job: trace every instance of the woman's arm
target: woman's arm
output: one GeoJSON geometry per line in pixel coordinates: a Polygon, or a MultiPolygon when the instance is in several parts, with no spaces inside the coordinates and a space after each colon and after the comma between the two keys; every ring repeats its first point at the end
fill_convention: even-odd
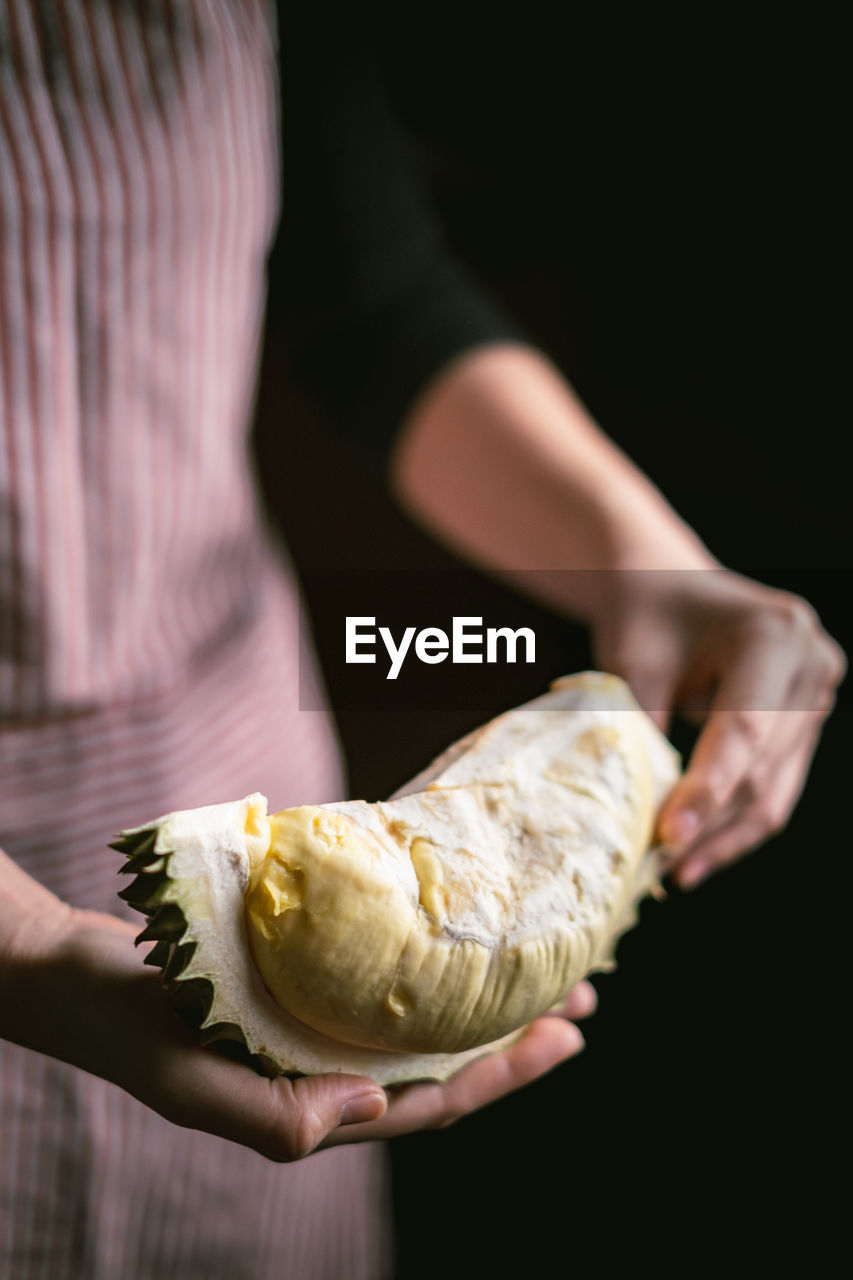
{"type": "Polygon", "coordinates": [[[685,884],[739,853],[785,822],[802,784],[823,719],[843,669],[843,657],[803,601],[726,572],[652,485],[601,433],[554,369],[480,293],[450,257],[424,197],[385,87],[369,31],[349,9],[330,24],[320,11],[299,10],[283,26],[286,179],[282,249],[271,293],[285,304],[295,375],[318,397],[328,416],[364,453],[384,462],[393,447],[392,484],[411,513],[462,554],[493,571],[515,575],[516,586],[591,625],[598,664],[624,675],[662,724],[673,707],[708,718],[687,775],[661,816],[661,832],[682,855],[676,878],[685,884]]]}
{"type": "Polygon", "coordinates": [[[844,656],[805,601],[726,571],[647,479],[598,428],[557,371],[535,350],[513,342],[471,349],[446,367],[420,395],[401,430],[391,462],[391,485],[403,505],[430,530],[472,561],[511,580],[518,588],[591,626],[597,664],[624,677],[663,728],[675,708],[704,725],[688,770],[661,813],[658,834],[672,847],[676,881],[687,887],[784,826],[803,785],[823,722],[845,669],[844,656]]]}

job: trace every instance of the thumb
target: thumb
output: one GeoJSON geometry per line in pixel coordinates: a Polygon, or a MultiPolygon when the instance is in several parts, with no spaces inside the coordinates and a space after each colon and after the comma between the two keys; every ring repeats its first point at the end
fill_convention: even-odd
{"type": "Polygon", "coordinates": [[[251,1148],[275,1162],[292,1162],[306,1157],[339,1125],[362,1123],[380,1118],[387,1108],[387,1098],[381,1087],[366,1077],[334,1073],[294,1079],[262,1077],[243,1065],[210,1050],[200,1048],[193,1053],[194,1062],[182,1061],[169,1104],[155,1108],[175,1123],[209,1132],[251,1148]]]}
{"type": "Polygon", "coordinates": [[[638,702],[662,732],[666,733],[670,722],[675,696],[675,689],[678,677],[675,661],[670,659],[666,652],[662,651],[654,655],[634,658],[620,664],[621,669],[614,669],[629,685],[638,702]]]}
{"type": "Polygon", "coordinates": [[[721,677],[709,716],[692,752],[687,771],[670,794],[660,815],[658,826],[664,841],[682,852],[723,810],[757,760],[767,755],[770,745],[778,731],[787,692],[791,684],[796,656],[786,646],[769,650],[764,635],[759,633],[742,646],[721,677]]]}
{"type": "Polygon", "coordinates": [[[283,1077],[273,1082],[282,1109],[278,1137],[282,1139],[285,1160],[299,1159],[310,1154],[336,1127],[378,1120],[387,1110],[388,1100],[384,1090],[369,1079],[351,1075],[328,1074],[312,1077],[301,1077],[291,1081],[283,1077]]]}
{"type": "Polygon", "coordinates": [[[638,702],[663,733],[667,731],[675,700],[676,689],[680,679],[682,661],[676,632],[638,610],[628,619],[622,619],[618,625],[594,637],[594,653],[601,670],[612,672],[626,681],[638,702]]]}

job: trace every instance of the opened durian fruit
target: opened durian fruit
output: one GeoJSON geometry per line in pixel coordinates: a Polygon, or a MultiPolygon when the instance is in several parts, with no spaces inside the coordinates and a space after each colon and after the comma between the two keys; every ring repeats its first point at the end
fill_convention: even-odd
{"type": "Polygon", "coordinates": [[[610,967],[616,938],[636,921],[637,901],[659,887],[652,837],[655,814],[679,773],[679,757],[619,678],[590,671],[555,681],[549,692],[468,734],[386,802],[351,801],[293,808],[268,816],[264,796],[177,812],[123,833],[114,846],[130,858],[122,869],[135,877],[121,895],[150,918],[138,941],[156,941],[146,962],[160,966],[177,1006],[201,1028],[204,1040],[241,1040],[262,1070],[275,1073],[355,1072],[383,1084],[448,1077],[467,1062],[512,1042],[532,1019],[553,1007],[589,972],[610,967]]]}

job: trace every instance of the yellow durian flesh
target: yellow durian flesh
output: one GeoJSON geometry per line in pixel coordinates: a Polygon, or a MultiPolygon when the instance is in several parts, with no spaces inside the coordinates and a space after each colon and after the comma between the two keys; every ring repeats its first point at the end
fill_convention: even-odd
{"type": "Polygon", "coordinates": [[[655,799],[655,763],[648,752],[649,724],[620,682],[588,675],[585,684],[566,682],[545,698],[506,714],[466,740],[466,749],[419,781],[422,789],[373,806],[360,801],[283,811],[270,818],[270,849],[254,861],[246,900],[247,930],[253,957],[268,989],[280,1006],[323,1035],[354,1045],[415,1053],[456,1053],[501,1038],[554,1005],[588,971],[603,961],[630,905],[641,860],[648,846],[655,799]]]}
{"type": "Polygon", "coordinates": [[[271,845],[262,863],[254,868],[246,901],[248,933],[254,959],[269,991],[281,1006],[316,1030],[348,1042],[382,1048],[388,1047],[377,1023],[377,983],[394,968],[416,919],[405,882],[405,867],[394,866],[394,853],[401,862],[404,855],[398,850],[387,850],[371,832],[361,830],[344,815],[312,806],[283,811],[270,817],[271,845]]]}

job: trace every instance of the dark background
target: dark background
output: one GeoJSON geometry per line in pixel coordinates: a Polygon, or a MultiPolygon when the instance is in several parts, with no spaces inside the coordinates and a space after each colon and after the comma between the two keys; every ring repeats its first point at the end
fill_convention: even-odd
{"type": "MultiPolygon", "coordinates": [[[[378,30],[389,79],[451,248],[560,365],[605,428],[650,475],[727,566],[806,594],[841,643],[849,642],[850,528],[842,329],[841,132],[835,33],[818,15],[749,23],[714,9],[663,23],[646,10],[574,9],[560,22],[527,5],[510,24],[388,20],[378,30]]],[[[539,1083],[444,1132],[414,1135],[392,1144],[399,1276],[587,1272],[610,1275],[638,1265],[680,1276],[711,1265],[763,1271],[781,1263],[828,1275],[839,1243],[841,1200],[837,1163],[846,1157],[845,966],[849,692],[845,690],[819,751],[805,795],[785,833],[699,891],[644,905],[641,927],[621,942],[618,973],[597,979],[601,1010],[585,1028],[586,1052],[539,1083]]],[[[287,334],[268,334],[257,431],[260,474],[274,514],[300,570],[349,765],[352,795],[383,797],[452,740],[490,715],[543,691],[545,679],[589,664],[586,635],[453,561],[394,509],[379,478],[349,451],[287,375],[287,334]],[[463,612],[534,626],[541,643],[536,669],[506,669],[469,698],[367,699],[340,662],[341,581],[389,589],[388,610],[415,623],[463,612]]]]}

